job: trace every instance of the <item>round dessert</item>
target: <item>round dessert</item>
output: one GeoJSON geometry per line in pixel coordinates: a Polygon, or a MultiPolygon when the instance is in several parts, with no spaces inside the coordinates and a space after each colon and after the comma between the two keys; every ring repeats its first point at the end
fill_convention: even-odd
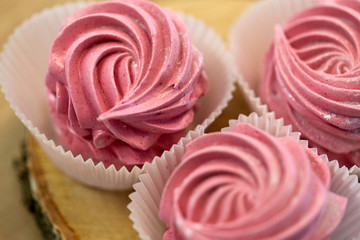
{"type": "Polygon", "coordinates": [[[62,26],[59,34],[56,38],[51,49],[48,73],[46,78],[47,94],[56,133],[61,143],[76,155],[81,154],[85,159],[92,158],[95,164],[102,162],[106,168],[113,164],[117,170],[124,166],[130,169],[149,161],[171,147],[183,135],[183,131],[192,122],[198,98],[204,94],[209,86],[203,68],[203,56],[191,43],[185,24],[173,13],[145,0],[123,0],[97,3],[82,8],[69,17],[62,26]]]}
{"type": "Polygon", "coordinates": [[[275,112],[277,117],[283,117],[287,125],[291,123],[296,131],[300,131],[310,141],[310,145],[318,148],[321,153],[327,153],[330,159],[337,159],[340,163],[349,166],[355,164],[360,166],[360,83],[360,2],[356,0],[327,0],[302,11],[290,19],[283,27],[279,25],[275,27],[275,34],[273,42],[264,60],[260,88],[261,99],[268,105],[270,110],[275,112]]]}
{"type": "Polygon", "coordinates": [[[330,191],[330,173],[327,164],[316,154],[291,137],[276,138],[263,131],[244,123],[238,123],[231,131],[204,135],[187,144],[185,152],[179,165],[171,174],[163,191],[160,204],[160,217],[166,224],[168,229],[163,238],[168,239],[247,239],[325,239],[333,232],[340,222],[344,214],[347,203],[347,199],[330,191]]]}

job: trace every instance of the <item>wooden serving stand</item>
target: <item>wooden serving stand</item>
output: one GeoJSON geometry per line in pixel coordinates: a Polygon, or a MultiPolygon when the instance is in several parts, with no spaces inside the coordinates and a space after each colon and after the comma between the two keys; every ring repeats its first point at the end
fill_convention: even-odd
{"type": "Polygon", "coordinates": [[[27,143],[27,163],[31,188],[31,194],[28,202],[31,209],[35,214],[39,223],[47,238],[52,239],[56,239],[56,235],[59,235],[61,239],[122,239],[137,239],[137,234],[132,228],[132,223],[128,218],[130,211],[126,208],[129,201],[128,195],[131,191],[116,192],[114,191],[107,191],[91,188],[77,182],[63,174],[47,157],[40,146],[32,136],[29,136],[27,143]]]}

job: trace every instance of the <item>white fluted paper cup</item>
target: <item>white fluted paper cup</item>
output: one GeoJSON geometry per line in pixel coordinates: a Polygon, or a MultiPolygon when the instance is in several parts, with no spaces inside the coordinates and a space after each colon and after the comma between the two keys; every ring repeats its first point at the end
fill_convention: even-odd
{"type": "MultiPolygon", "coordinates": [[[[45,77],[47,70],[50,49],[62,23],[70,14],[89,3],[78,2],[54,7],[35,15],[16,29],[4,46],[4,50],[1,56],[0,69],[0,82],[6,98],[14,112],[28,129],[35,137],[51,160],[68,175],[83,183],[96,187],[107,189],[128,189],[137,181],[139,174],[143,172],[144,168],[134,167],[130,172],[124,167],[117,171],[113,165],[107,168],[101,163],[95,165],[92,159],[83,159],[80,155],[74,156],[71,151],[65,150],[57,141],[54,133],[45,91],[45,77]]],[[[188,27],[192,42],[203,54],[205,68],[209,81],[209,90],[201,99],[192,124],[187,130],[207,127],[224,109],[231,98],[234,87],[234,70],[230,56],[219,36],[202,22],[192,17],[178,13],[188,27]]]]}
{"type": "MultiPolygon", "coordinates": [[[[164,234],[167,229],[165,224],[159,219],[159,208],[162,192],[171,174],[180,162],[181,158],[185,151],[185,146],[191,141],[204,134],[204,129],[202,128],[197,131],[192,131],[176,145],[175,145],[161,157],[156,158],[152,163],[146,164],[146,168],[147,172],[139,176],[141,182],[134,184],[135,193],[130,194],[131,203],[127,206],[131,210],[130,218],[133,222],[134,229],[138,232],[141,239],[152,240],[162,239],[164,234]]],[[[360,226],[357,224],[360,220],[360,185],[356,176],[349,174],[349,170],[345,167],[339,168],[338,161],[333,161],[329,162],[326,155],[319,156],[326,162],[329,167],[331,176],[330,190],[335,193],[349,198],[343,219],[336,229],[331,235],[332,239],[357,239],[360,235],[360,226]]],[[[300,133],[296,132],[292,132],[291,126],[284,126],[283,121],[275,119],[271,116],[258,116],[255,112],[248,116],[240,115],[238,119],[229,121],[229,127],[222,129],[222,131],[230,131],[234,126],[240,122],[250,124],[276,137],[290,136],[299,141],[302,145],[307,146],[307,141],[300,140],[300,133]]],[[[316,148],[311,150],[316,152],[316,148]]]]}
{"type": "Polygon", "coordinates": [[[265,0],[256,2],[237,19],[231,29],[229,36],[231,54],[234,60],[238,78],[238,83],[246,94],[248,103],[252,110],[261,115],[269,112],[267,105],[262,103],[257,92],[259,86],[261,67],[264,57],[269,48],[274,36],[274,26],[277,24],[283,24],[292,16],[296,13],[321,0],[265,0]]]}
{"type": "Polygon", "coordinates": [[[353,166],[349,169],[350,173],[350,174],[355,175],[360,179],[360,168],[357,166],[355,165],[353,166]]]}

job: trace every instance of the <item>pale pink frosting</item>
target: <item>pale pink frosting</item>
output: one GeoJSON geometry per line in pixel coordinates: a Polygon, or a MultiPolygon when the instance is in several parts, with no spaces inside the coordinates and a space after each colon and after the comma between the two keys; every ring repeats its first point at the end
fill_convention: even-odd
{"type": "Polygon", "coordinates": [[[233,240],[288,239],[326,239],[340,222],[342,218],[346,207],[347,199],[333,193],[329,190],[330,174],[326,163],[317,155],[307,148],[303,147],[292,137],[276,138],[248,124],[240,123],[229,132],[213,133],[199,137],[186,146],[186,151],[181,162],[171,175],[163,191],[160,206],[160,218],[165,222],[169,229],[164,235],[164,239],[173,240],[191,239],[202,240],[229,239],[233,240]]]}
{"type": "Polygon", "coordinates": [[[56,132],[62,144],[76,155],[81,153],[85,159],[91,157],[97,163],[102,160],[106,167],[113,164],[117,170],[122,166],[130,168],[135,165],[140,165],[160,154],[178,140],[184,130],[193,120],[195,106],[198,99],[208,89],[208,82],[203,70],[203,58],[201,53],[192,46],[185,24],[173,13],[145,0],[123,0],[92,4],[76,12],[65,21],[51,49],[49,69],[46,81],[47,90],[56,132]]]}
{"type": "Polygon", "coordinates": [[[283,117],[287,124],[292,123],[296,131],[301,131],[311,142],[311,144],[330,154],[332,158],[338,158],[342,163],[350,165],[355,164],[360,165],[360,136],[359,132],[360,126],[360,2],[352,0],[329,0],[313,6],[294,16],[284,27],[276,26],[274,40],[264,62],[260,92],[261,98],[278,117],[283,117]]]}

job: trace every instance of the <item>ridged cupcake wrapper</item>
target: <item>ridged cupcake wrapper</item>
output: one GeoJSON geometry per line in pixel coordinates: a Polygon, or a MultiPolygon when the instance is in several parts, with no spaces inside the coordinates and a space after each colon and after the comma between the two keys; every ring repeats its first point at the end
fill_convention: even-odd
{"type": "MultiPolygon", "coordinates": [[[[157,158],[150,164],[146,164],[147,173],[140,175],[140,182],[134,185],[135,192],[129,195],[132,201],[128,206],[131,212],[130,219],[133,221],[135,230],[137,230],[141,239],[150,239],[152,240],[161,239],[166,230],[166,226],[159,218],[159,206],[162,192],[171,173],[179,163],[184,152],[186,144],[205,133],[203,128],[196,132],[192,131],[169,151],[166,152],[161,158],[157,158]]],[[[332,178],[330,187],[332,191],[348,198],[348,203],[345,215],[341,223],[332,235],[333,239],[356,239],[360,234],[360,228],[358,223],[360,222],[360,185],[357,180],[357,176],[349,175],[349,170],[345,167],[339,168],[338,161],[333,161],[329,162],[326,155],[321,155],[321,157],[329,166],[332,178]]],[[[235,126],[238,122],[248,123],[276,137],[286,136],[290,136],[298,140],[302,145],[307,146],[307,141],[300,140],[300,133],[296,132],[292,132],[291,126],[284,126],[283,121],[274,119],[273,115],[258,116],[255,112],[248,116],[240,115],[238,119],[229,121],[229,127],[222,129],[222,131],[228,131],[235,126]]]]}
{"type": "MultiPolygon", "coordinates": [[[[137,181],[140,173],[145,171],[135,166],[130,172],[124,167],[118,171],[112,166],[106,169],[102,163],[95,165],[91,159],[85,160],[80,156],[73,156],[72,151],[65,151],[62,146],[58,144],[55,137],[46,97],[45,84],[45,76],[47,71],[50,48],[64,19],[76,10],[88,4],[80,2],[53,7],[33,16],[16,29],[4,46],[4,50],[1,56],[0,71],[0,82],[6,98],[14,112],[34,136],[52,161],[68,175],[88,185],[106,189],[128,189],[137,181]]],[[[194,122],[187,130],[204,128],[211,124],[227,105],[232,96],[235,81],[234,70],[230,56],[219,36],[202,22],[192,17],[178,13],[188,27],[193,44],[203,53],[206,71],[210,82],[210,88],[208,93],[200,99],[194,122]]]]}
{"type": "Polygon", "coordinates": [[[263,59],[270,45],[273,38],[275,25],[284,23],[288,19],[297,12],[321,0],[263,0],[255,3],[237,19],[231,29],[229,37],[231,53],[235,64],[236,72],[239,86],[242,88],[249,105],[253,111],[261,115],[269,112],[267,105],[262,103],[257,93],[260,77],[261,67],[263,59]]]}
{"type": "Polygon", "coordinates": [[[344,216],[341,222],[335,231],[331,236],[331,239],[342,240],[359,240],[360,238],[360,224],[359,226],[360,218],[360,185],[358,181],[358,177],[354,175],[344,166],[340,168],[338,163],[336,160],[329,162],[325,154],[321,156],[328,162],[332,178],[330,188],[331,191],[348,198],[348,201],[344,216]]]}
{"type": "Polygon", "coordinates": [[[360,168],[357,166],[356,165],[352,166],[349,170],[350,174],[355,175],[360,179],[360,168]]]}

